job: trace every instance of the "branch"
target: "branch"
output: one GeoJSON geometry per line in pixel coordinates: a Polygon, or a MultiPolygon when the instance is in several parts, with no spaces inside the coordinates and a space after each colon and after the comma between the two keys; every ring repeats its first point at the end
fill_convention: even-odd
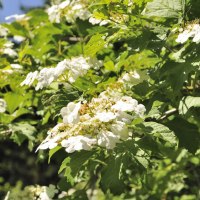
{"type": "Polygon", "coordinates": [[[164,115],[159,118],[159,120],[161,120],[165,119],[174,114],[179,111],[175,108],[174,108],[170,110],[165,112],[164,115]]]}

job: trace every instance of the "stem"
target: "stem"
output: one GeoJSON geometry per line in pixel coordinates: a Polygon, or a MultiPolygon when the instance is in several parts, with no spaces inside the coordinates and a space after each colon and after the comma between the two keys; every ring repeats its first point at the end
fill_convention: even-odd
{"type": "Polygon", "coordinates": [[[193,87],[193,92],[192,92],[194,96],[196,87],[197,77],[197,72],[195,72],[195,75],[193,76],[195,76],[193,80],[193,85],[192,83],[193,87]]]}
{"type": "Polygon", "coordinates": [[[174,108],[170,110],[165,112],[163,116],[160,117],[159,121],[162,120],[163,120],[176,113],[177,112],[179,111],[175,108],[174,108]]]}
{"type": "Polygon", "coordinates": [[[58,44],[58,54],[61,55],[62,54],[61,41],[59,39],[58,44]]]}
{"type": "Polygon", "coordinates": [[[78,91],[80,91],[78,88],[68,81],[67,82],[67,83],[78,91]]]}
{"type": "Polygon", "coordinates": [[[84,39],[79,28],[77,24],[75,24],[77,31],[80,36],[81,37],[78,37],[81,44],[81,47],[82,55],[84,55],[84,39]]]}

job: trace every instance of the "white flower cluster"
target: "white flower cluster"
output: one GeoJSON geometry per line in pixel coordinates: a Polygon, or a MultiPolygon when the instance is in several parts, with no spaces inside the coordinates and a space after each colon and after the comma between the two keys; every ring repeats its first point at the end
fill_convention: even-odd
{"type": "Polygon", "coordinates": [[[109,20],[104,19],[104,20],[96,18],[97,17],[92,16],[89,18],[89,22],[94,25],[99,24],[101,26],[102,26],[107,24],[111,21],[109,20]]]}
{"type": "Polygon", "coordinates": [[[198,44],[200,41],[200,25],[198,24],[192,24],[188,25],[184,31],[182,30],[180,30],[181,32],[178,36],[176,40],[177,43],[181,43],[181,44],[185,43],[188,39],[192,37],[193,38],[192,41],[198,44]]]}
{"type": "Polygon", "coordinates": [[[128,6],[131,7],[129,6],[133,6],[134,2],[133,0],[130,0],[126,1],[128,6]]]}
{"type": "Polygon", "coordinates": [[[4,36],[3,37],[7,36],[8,32],[8,29],[1,25],[0,26],[0,36],[4,36]]]}
{"type": "Polygon", "coordinates": [[[10,68],[18,70],[23,69],[23,66],[22,66],[18,64],[13,64],[15,63],[9,65],[12,67],[10,68]]]}
{"type": "Polygon", "coordinates": [[[84,76],[91,67],[96,68],[101,66],[102,64],[101,62],[95,59],[85,58],[81,56],[79,57],[75,57],[71,59],[66,59],[58,63],[56,67],[54,68],[44,68],[40,71],[30,72],[27,76],[25,80],[21,83],[21,86],[26,85],[30,86],[36,79],[38,82],[36,88],[36,90],[38,90],[49,85],[55,80],[65,73],[66,73],[68,81],[71,83],[75,82],[76,79],[81,76],[84,76]]]}
{"type": "Polygon", "coordinates": [[[134,71],[130,71],[129,73],[125,73],[120,80],[121,82],[128,83],[134,82],[136,79],[140,79],[140,75],[138,74],[136,70],[134,71]]]}
{"type": "Polygon", "coordinates": [[[49,20],[52,22],[60,23],[62,18],[65,18],[67,22],[72,23],[78,18],[84,20],[88,19],[91,14],[88,10],[87,7],[87,1],[85,0],[75,0],[69,1],[71,0],[66,0],[61,3],[57,5],[54,5],[49,8],[48,8],[47,12],[49,16],[49,20]]]}
{"type": "Polygon", "coordinates": [[[26,186],[22,192],[20,197],[22,197],[22,199],[26,199],[41,200],[53,200],[56,193],[57,195],[58,191],[54,185],[50,184],[49,187],[45,186],[35,185],[37,186],[26,186]]]}
{"type": "MultiPolygon", "coordinates": [[[[94,25],[105,26],[103,25],[112,24],[115,26],[118,26],[120,23],[120,27],[123,28],[124,25],[121,24],[123,24],[129,20],[129,15],[123,13],[117,12],[119,13],[114,13],[110,12],[108,17],[108,14],[107,16],[102,13],[99,13],[98,10],[94,10],[92,14],[91,14],[89,18],[89,22],[94,25]]],[[[133,0],[128,0],[124,1],[124,3],[127,7],[127,12],[130,13],[131,13],[131,8],[133,5],[133,0]]]]}
{"type": "Polygon", "coordinates": [[[16,57],[17,56],[17,52],[12,49],[12,48],[14,44],[13,43],[8,41],[9,42],[7,42],[4,44],[2,49],[0,49],[0,52],[7,55],[11,57],[16,57]]]}
{"type": "Polygon", "coordinates": [[[52,200],[56,193],[58,193],[58,191],[54,185],[49,185],[49,187],[45,186],[42,186],[42,190],[40,194],[39,193],[39,198],[37,199],[42,200],[52,200]]]}
{"type": "Polygon", "coordinates": [[[0,99],[0,113],[4,113],[6,110],[7,105],[5,100],[1,98],[0,99]]]}
{"type": "Polygon", "coordinates": [[[104,17],[96,15],[95,11],[90,17],[89,20],[90,23],[94,25],[99,24],[97,25],[103,26],[108,24],[111,23],[115,24],[115,25],[123,23],[129,19],[128,15],[124,14],[120,14],[111,16],[108,18],[104,16],[104,17]]]}
{"type": "Polygon", "coordinates": [[[117,89],[112,87],[101,93],[97,98],[94,98],[89,102],[82,103],[80,102],[77,103],[71,102],[65,107],[61,109],[61,114],[63,118],[63,122],[56,125],[53,129],[48,132],[48,136],[41,144],[37,149],[50,149],[55,148],[58,144],[65,148],[66,152],[71,153],[82,149],[86,150],[90,150],[97,145],[103,147],[107,149],[113,149],[121,140],[125,140],[129,138],[130,134],[130,130],[128,126],[132,121],[134,119],[138,118],[142,118],[146,110],[143,104],[138,104],[137,100],[136,100],[129,96],[124,96],[120,88],[117,89]]]}
{"type": "Polygon", "coordinates": [[[12,15],[5,17],[5,20],[19,21],[26,21],[30,19],[30,17],[29,17],[24,14],[19,14],[21,15],[15,14],[13,15],[12,15]]]}
{"type": "Polygon", "coordinates": [[[14,35],[13,38],[14,42],[19,43],[23,42],[26,38],[22,36],[18,35],[14,35]]]}
{"type": "Polygon", "coordinates": [[[5,68],[0,70],[0,74],[1,73],[4,75],[11,75],[11,74],[19,72],[19,73],[23,72],[21,70],[23,67],[21,65],[17,64],[10,64],[10,66],[8,66],[5,68]]]}

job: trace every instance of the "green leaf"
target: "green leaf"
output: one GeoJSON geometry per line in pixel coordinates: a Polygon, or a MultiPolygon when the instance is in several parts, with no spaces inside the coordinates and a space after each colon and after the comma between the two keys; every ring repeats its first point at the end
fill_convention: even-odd
{"type": "Polygon", "coordinates": [[[58,174],[59,174],[67,167],[67,163],[68,165],[70,161],[70,157],[68,157],[64,159],[59,169],[58,174]]]}
{"type": "Polygon", "coordinates": [[[64,177],[65,176],[66,176],[69,182],[73,185],[74,183],[74,179],[77,174],[82,167],[87,163],[89,159],[94,153],[94,151],[82,151],[78,152],[74,152],[74,153],[69,155],[63,162],[60,168],[58,173],[60,173],[65,169],[64,177]]]}
{"type": "Polygon", "coordinates": [[[107,71],[114,71],[115,73],[116,69],[115,66],[113,62],[113,61],[110,60],[106,62],[105,61],[104,66],[107,71]]]}
{"type": "Polygon", "coordinates": [[[180,100],[179,109],[179,113],[184,115],[185,114],[187,113],[190,108],[195,107],[200,107],[200,97],[186,96],[188,97],[183,97],[181,101],[180,100]]]}
{"type": "Polygon", "coordinates": [[[182,90],[183,84],[186,80],[187,80],[188,76],[191,71],[195,70],[195,68],[191,63],[191,62],[178,63],[170,61],[169,61],[161,68],[160,73],[160,77],[162,77],[164,81],[165,79],[167,83],[169,83],[174,91],[180,91],[181,88],[182,90]],[[179,73],[179,77],[178,75],[179,73]]]}
{"type": "Polygon", "coordinates": [[[50,163],[51,157],[58,151],[63,147],[60,146],[58,146],[52,149],[50,149],[49,154],[48,163],[50,163]]]}
{"type": "Polygon", "coordinates": [[[104,34],[97,34],[93,36],[92,36],[84,48],[84,54],[87,56],[91,56],[91,57],[95,56],[97,52],[103,49],[106,43],[103,38],[104,34]]]}
{"type": "Polygon", "coordinates": [[[179,146],[188,149],[189,152],[194,153],[195,153],[198,148],[199,148],[200,142],[200,136],[198,128],[196,125],[192,124],[185,120],[181,118],[175,118],[175,119],[167,123],[171,130],[173,130],[177,137],[178,137],[179,141],[179,146]]]}
{"type": "Polygon", "coordinates": [[[154,135],[156,137],[160,138],[165,141],[172,145],[172,146],[176,146],[177,142],[177,140],[175,134],[166,126],[162,124],[160,124],[156,122],[144,122],[143,124],[145,128],[146,129],[143,129],[145,133],[149,135],[150,134],[154,135]]]}
{"type": "Polygon", "coordinates": [[[159,152],[159,148],[157,143],[153,139],[151,136],[145,135],[147,136],[142,137],[137,143],[141,148],[149,150],[155,152],[159,152]]]}
{"type": "Polygon", "coordinates": [[[148,156],[147,155],[141,148],[139,151],[138,149],[137,155],[133,157],[146,169],[147,169],[149,165],[149,161],[150,157],[148,156]]]}
{"type": "Polygon", "coordinates": [[[27,13],[27,16],[30,16],[31,18],[29,21],[29,23],[35,26],[36,26],[42,22],[47,21],[48,19],[48,15],[44,10],[40,9],[34,9],[27,13]]]}
{"type": "Polygon", "coordinates": [[[12,122],[15,118],[14,116],[4,113],[0,113],[0,120],[1,124],[8,124],[12,122]]]}
{"type": "Polygon", "coordinates": [[[26,114],[31,113],[31,111],[25,108],[20,108],[13,113],[12,114],[13,117],[16,118],[17,118],[22,115],[26,114]]]}
{"type": "Polygon", "coordinates": [[[76,81],[76,82],[72,84],[81,91],[87,91],[92,89],[96,87],[96,85],[90,81],[83,77],[79,77],[76,81]]]}
{"type": "MultiPolygon", "coordinates": [[[[61,178],[61,179],[58,183],[57,185],[60,190],[63,191],[68,191],[69,190],[71,186],[70,185],[67,181],[65,177],[61,178]]],[[[61,200],[63,199],[64,200],[63,197],[61,200]]]]}
{"type": "Polygon", "coordinates": [[[107,31],[107,28],[102,26],[94,26],[96,27],[92,27],[88,29],[87,30],[88,34],[92,36],[93,35],[99,33],[101,33],[107,31]]]}
{"type": "Polygon", "coordinates": [[[20,145],[25,139],[28,139],[33,141],[36,138],[33,136],[36,131],[35,127],[29,124],[25,123],[16,123],[11,125],[10,126],[11,130],[12,128],[13,133],[11,137],[14,141],[20,145]]]}
{"type": "Polygon", "coordinates": [[[123,192],[125,186],[122,180],[120,180],[121,170],[122,164],[122,160],[121,156],[113,157],[114,156],[110,157],[107,163],[106,169],[105,167],[102,173],[102,176],[100,184],[101,184],[104,191],[106,191],[110,189],[113,193],[118,194],[119,194],[123,192]]]}
{"type": "Polygon", "coordinates": [[[4,98],[7,104],[7,109],[9,113],[13,113],[19,105],[23,102],[24,98],[21,94],[13,93],[14,92],[9,92],[5,94],[4,98]]]}
{"type": "Polygon", "coordinates": [[[75,176],[81,168],[89,159],[94,153],[94,151],[82,151],[80,152],[76,152],[70,156],[71,158],[70,163],[70,167],[72,170],[72,175],[75,176]]]}
{"type": "Polygon", "coordinates": [[[148,50],[145,50],[139,53],[136,53],[128,57],[124,63],[125,69],[129,70],[136,69],[145,69],[154,67],[160,60],[153,52],[148,50]]]}
{"type": "Polygon", "coordinates": [[[158,17],[175,18],[179,18],[183,10],[183,1],[181,0],[154,0],[154,1],[147,3],[147,5],[144,11],[143,10],[143,14],[149,17],[158,17]]]}
{"type": "Polygon", "coordinates": [[[8,28],[12,35],[17,35],[25,37],[28,37],[29,35],[28,31],[26,30],[28,29],[23,28],[25,27],[20,24],[21,23],[16,22],[14,22],[10,24],[5,24],[5,27],[8,28]]]}

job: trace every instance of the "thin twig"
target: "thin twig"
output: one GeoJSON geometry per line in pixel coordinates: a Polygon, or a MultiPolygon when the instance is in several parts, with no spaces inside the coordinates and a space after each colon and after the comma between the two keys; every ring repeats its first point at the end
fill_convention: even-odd
{"type": "Polygon", "coordinates": [[[166,111],[163,116],[162,116],[158,119],[161,120],[165,119],[174,114],[179,111],[175,108],[173,108],[173,109],[166,111]]]}

